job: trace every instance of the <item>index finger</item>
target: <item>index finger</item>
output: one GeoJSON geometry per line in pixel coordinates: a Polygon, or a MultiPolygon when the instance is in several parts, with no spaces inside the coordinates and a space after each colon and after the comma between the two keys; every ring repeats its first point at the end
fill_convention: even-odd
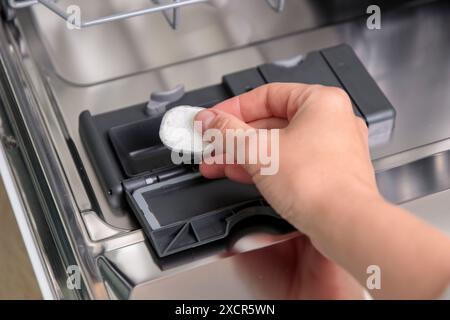
{"type": "Polygon", "coordinates": [[[290,120],[305,100],[313,85],[294,83],[274,83],[259,87],[247,93],[234,97],[216,105],[212,108],[220,110],[231,114],[247,123],[263,119],[272,118],[280,118],[290,120]]]}

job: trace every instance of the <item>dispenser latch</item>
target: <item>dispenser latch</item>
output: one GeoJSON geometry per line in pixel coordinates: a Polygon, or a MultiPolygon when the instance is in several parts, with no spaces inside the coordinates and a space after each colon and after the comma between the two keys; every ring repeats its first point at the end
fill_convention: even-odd
{"type": "Polygon", "coordinates": [[[185,93],[184,85],[180,84],[173,89],[166,91],[159,91],[151,93],[150,100],[147,105],[146,111],[147,115],[152,116],[156,116],[165,113],[168,105],[182,98],[185,93]]]}

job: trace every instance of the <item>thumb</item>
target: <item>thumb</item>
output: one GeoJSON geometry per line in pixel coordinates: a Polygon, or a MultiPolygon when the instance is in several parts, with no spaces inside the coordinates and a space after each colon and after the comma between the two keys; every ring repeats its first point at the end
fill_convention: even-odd
{"type": "Polygon", "coordinates": [[[243,131],[253,128],[243,121],[229,113],[219,110],[212,109],[208,109],[201,112],[196,116],[195,121],[202,121],[202,128],[203,132],[209,129],[218,129],[225,137],[227,129],[234,130],[242,129],[243,131]]]}
{"type": "MultiPolygon", "coordinates": [[[[227,162],[224,164],[240,164],[252,177],[260,172],[261,165],[258,157],[259,135],[257,130],[233,115],[216,109],[210,109],[200,112],[194,120],[202,122],[202,133],[208,135],[208,130],[215,129],[215,133],[221,133],[219,138],[214,133],[214,139],[220,138],[222,145],[222,150],[226,157],[221,157],[227,162]],[[228,163],[231,159],[234,163],[228,163]]],[[[215,143],[220,141],[213,140],[215,143]]]]}

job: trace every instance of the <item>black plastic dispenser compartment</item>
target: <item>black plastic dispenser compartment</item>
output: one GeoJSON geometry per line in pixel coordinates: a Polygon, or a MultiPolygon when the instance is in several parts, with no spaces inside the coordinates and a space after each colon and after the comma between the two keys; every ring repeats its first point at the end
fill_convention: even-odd
{"type": "Polygon", "coordinates": [[[186,175],[158,184],[150,185],[128,194],[129,200],[136,211],[141,212],[137,216],[147,235],[149,235],[154,248],[160,257],[162,257],[207,243],[224,238],[228,235],[233,226],[241,221],[254,216],[265,216],[280,220],[280,218],[275,212],[264,200],[254,186],[241,184],[224,179],[216,180],[206,180],[196,173],[186,175]]]}
{"type": "MultiPolygon", "coordinates": [[[[80,135],[109,202],[112,207],[131,208],[139,221],[158,255],[163,257],[227,237],[232,227],[239,228],[239,222],[249,216],[259,217],[266,222],[269,216],[280,222],[278,215],[271,209],[253,186],[241,185],[227,180],[209,181],[199,176],[194,167],[188,165],[176,166],[171,161],[171,154],[162,144],[159,138],[159,131],[162,115],[150,115],[146,112],[146,103],[94,116],[85,110],[80,116],[80,135]]],[[[177,100],[167,104],[167,109],[180,105],[208,107],[267,83],[276,82],[295,82],[342,87],[351,97],[355,114],[363,118],[369,126],[369,140],[389,137],[394,127],[395,110],[349,46],[341,45],[310,53],[301,61],[268,64],[224,76],[223,83],[178,95],[177,100]]],[[[284,232],[290,228],[282,228],[284,232]]]]}
{"type": "Polygon", "coordinates": [[[161,142],[159,136],[159,129],[162,117],[156,117],[112,128],[109,131],[109,137],[124,171],[126,175],[130,177],[167,169],[174,167],[170,156],[171,152],[161,142]]]}

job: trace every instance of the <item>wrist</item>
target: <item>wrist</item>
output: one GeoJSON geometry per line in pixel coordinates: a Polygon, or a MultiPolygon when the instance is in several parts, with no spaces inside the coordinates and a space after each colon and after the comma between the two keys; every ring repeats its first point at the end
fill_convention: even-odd
{"type": "Polygon", "coordinates": [[[389,205],[379,193],[377,189],[371,188],[347,186],[333,189],[333,192],[324,192],[321,199],[314,201],[314,204],[305,216],[303,223],[306,234],[312,238],[315,238],[325,233],[330,236],[335,233],[339,236],[349,228],[352,228],[352,222],[355,217],[359,217],[367,212],[380,212],[385,207],[389,205]],[[328,201],[322,201],[325,197],[328,201]],[[370,208],[373,210],[368,210],[370,208]]]}

